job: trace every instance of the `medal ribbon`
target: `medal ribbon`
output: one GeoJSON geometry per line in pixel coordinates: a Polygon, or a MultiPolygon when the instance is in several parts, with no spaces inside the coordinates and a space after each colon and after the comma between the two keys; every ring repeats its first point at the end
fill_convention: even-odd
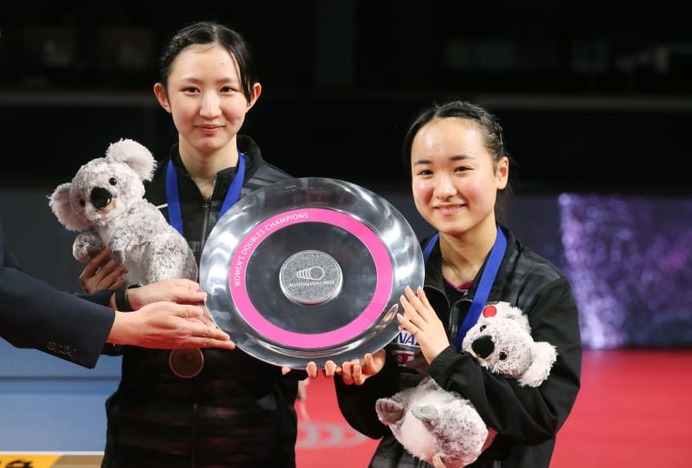
{"type": "MultiPolygon", "coordinates": [[[[180,378],[192,378],[198,375],[204,367],[204,355],[201,349],[195,348],[190,350],[171,350],[169,354],[169,366],[174,375],[180,378]],[[196,367],[190,368],[190,362],[194,362],[196,367]]],[[[169,223],[183,235],[183,226],[176,172],[171,159],[167,164],[166,181],[166,196],[168,204],[169,223]]],[[[222,205],[219,218],[234,204],[239,200],[244,180],[246,163],[244,154],[239,152],[238,165],[233,180],[222,205]]]]}
{"type": "MultiPolygon", "coordinates": [[[[460,350],[463,338],[469,329],[477,322],[482,310],[486,303],[492,286],[503,258],[506,249],[507,241],[505,234],[498,225],[496,241],[490,253],[468,312],[459,330],[454,343],[455,348],[460,350]]],[[[426,244],[423,253],[425,261],[427,261],[433,248],[439,237],[439,233],[435,233],[426,244]]]]}
{"type": "MultiPolygon", "coordinates": [[[[172,161],[169,161],[167,166],[166,181],[166,194],[168,206],[169,218],[169,223],[177,229],[183,235],[183,226],[178,187],[177,178],[172,161]]],[[[244,179],[246,162],[244,154],[239,151],[239,156],[237,169],[231,185],[226,195],[219,214],[219,218],[233,205],[239,200],[244,179]]]]}

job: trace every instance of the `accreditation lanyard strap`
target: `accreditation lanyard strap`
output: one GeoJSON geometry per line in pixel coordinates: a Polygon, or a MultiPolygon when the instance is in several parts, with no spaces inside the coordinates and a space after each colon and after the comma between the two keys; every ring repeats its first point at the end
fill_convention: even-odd
{"type": "MultiPolygon", "coordinates": [[[[506,236],[498,225],[496,241],[490,253],[468,312],[459,330],[454,345],[460,351],[463,338],[469,329],[477,322],[483,308],[486,305],[489,294],[503,258],[507,243],[506,236]]],[[[424,258],[426,263],[435,244],[439,238],[439,233],[435,233],[428,241],[423,251],[424,258]]]]}
{"type": "MultiPolygon", "coordinates": [[[[176,228],[183,235],[183,225],[178,188],[177,177],[172,161],[169,161],[167,166],[166,181],[166,195],[167,199],[170,224],[176,228]]],[[[221,210],[219,214],[219,218],[233,205],[239,200],[244,180],[246,162],[243,153],[239,152],[238,164],[234,178],[224,200],[221,210]]]]}

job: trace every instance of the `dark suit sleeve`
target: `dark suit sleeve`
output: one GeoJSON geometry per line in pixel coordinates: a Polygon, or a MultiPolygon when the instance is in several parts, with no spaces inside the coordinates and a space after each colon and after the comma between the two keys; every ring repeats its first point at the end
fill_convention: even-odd
{"type": "Polygon", "coordinates": [[[0,259],[3,263],[0,267],[0,336],[15,346],[21,348],[33,348],[88,368],[94,368],[101,353],[115,318],[115,312],[106,305],[108,296],[102,292],[82,297],[55,289],[50,285],[21,271],[17,262],[6,244],[0,220],[0,259]]]}

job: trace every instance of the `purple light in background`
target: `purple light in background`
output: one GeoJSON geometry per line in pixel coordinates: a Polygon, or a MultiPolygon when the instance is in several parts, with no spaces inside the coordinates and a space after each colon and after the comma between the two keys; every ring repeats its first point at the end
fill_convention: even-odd
{"type": "Polygon", "coordinates": [[[692,271],[690,264],[692,237],[692,198],[624,196],[581,194],[561,194],[559,198],[563,247],[568,265],[565,272],[570,277],[580,312],[583,344],[592,349],[626,347],[675,347],[692,345],[692,271]]]}

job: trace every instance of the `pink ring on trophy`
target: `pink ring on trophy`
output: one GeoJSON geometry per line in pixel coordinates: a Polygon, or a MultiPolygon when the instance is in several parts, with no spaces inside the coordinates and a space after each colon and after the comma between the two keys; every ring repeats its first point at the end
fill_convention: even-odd
{"type": "MultiPolygon", "coordinates": [[[[231,272],[229,273],[231,297],[248,325],[268,339],[278,344],[298,348],[324,348],[343,344],[366,330],[378,320],[390,297],[392,286],[392,270],[389,254],[375,233],[364,224],[350,216],[332,210],[313,208],[307,208],[285,212],[268,219],[249,233],[240,243],[240,247],[231,258],[231,272]],[[339,227],[352,234],[366,247],[376,266],[375,275],[377,285],[369,303],[353,321],[339,328],[321,333],[299,333],[274,325],[255,307],[248,294],[246,271],[255,249],[275,231],[299,223],[318,222],[339,227]]],[[[302,280],[290,283],[282,276],[280,280],[281,289],[285,295],[286,290],[305,290],[301,297],[308,297],[312,300],[298,301],[308,305],[324,304],[334,297],[332,284],[342,285],[341,269],[336,261],[326,253],[314,250],[298,252],[292,255],[282,267],[283,272],[293,259],[301,262],[297,264],[304,267],[294,272],[295,279],[302,280]],[[326,284],[330,293],[326,295],[320,294],[326,284]]]]}

